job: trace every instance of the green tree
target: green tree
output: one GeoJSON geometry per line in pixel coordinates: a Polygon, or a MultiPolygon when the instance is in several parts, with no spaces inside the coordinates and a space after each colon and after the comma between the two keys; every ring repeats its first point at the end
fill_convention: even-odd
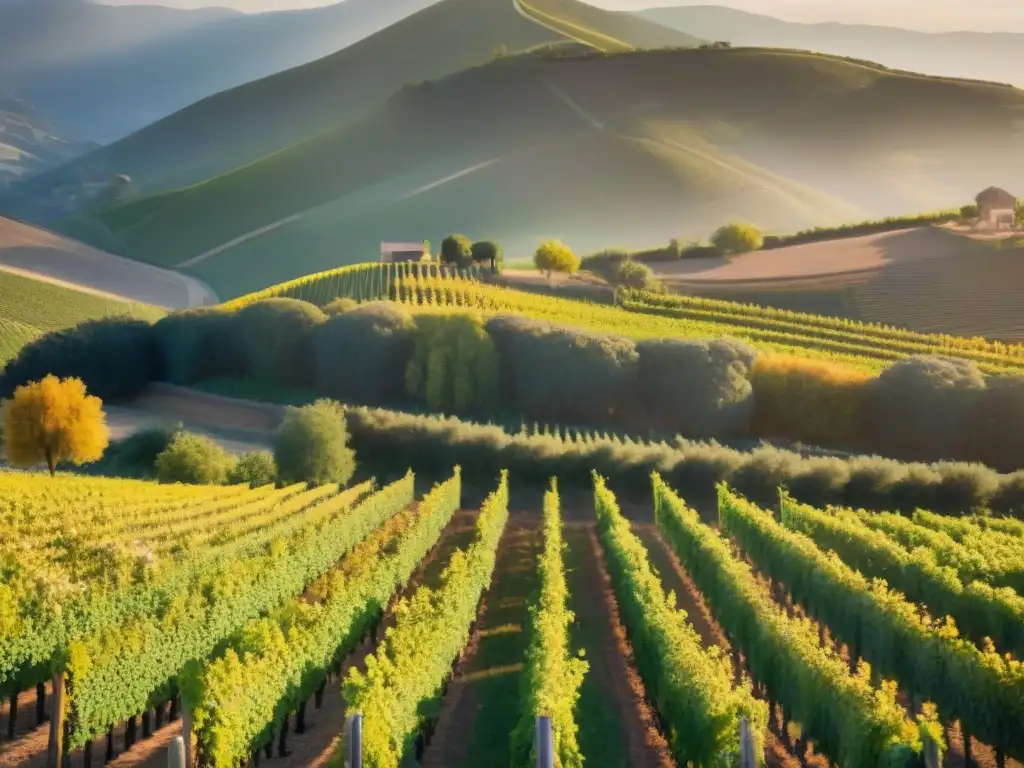
{"type": "Polygon", "coordinates": [[[479,316],[463,312],[447,314],[426,314],[418,316],[413,353],[407,365],[405,379],[407,394],[424,400],[431,409],[455,413],[476,410],[486,410],[496,404],[498,363],[496,349],[479,316]]]}
{"type": "Polygon", "coordinates": [[[353,299],[345,297],[338,297],[333,300],[323,308],[323,312],[329,317],[334,317],[343,314],[352,310],[359,306],[359,302],[353,299]]]}
{"type": "Polygon", "coordinates": [[[390,404],[404,395],[404,370],[413,350],[414,320],[405,307],[390,301],[365,303],[331,319],[315,330],[313,346],[316,372],[315,383],[318,394],[345,402],[367,404],[390,404]]]}
{"type": "Polygon", "coordinates": [[[534,258],[535,267],[546,274],[550,281],[553,272],[559,272],[567,274],[573,274],[579,269],[580,260],[568,246],[558,241],[547,241],[540,246],[535,253],[534,258]]]}
{"type": "Polygon", "coordinates": [[[646,265],[628,258],[617,265],[614,271],[612,283],[636,289],[660,292],[664,290],[663,286],[650,268],[646,265]]]}
{"type": "Polygon", "coordinates": [[[444,264],[452,265],[462,269],[466,268],[472,264],[472,242],[462,234],[449,234],[442,242],[441,246],[440,261],[444,264]]]}
{"type": "Polygon", "coordinates": [[[289,407],[274,439],[274,456],[278,469],[279,480],[285,484],[305,482],[315,485],[334,483],[345,485],[350,481],[356,470],[356,454],[348,445],[349,440],[344,409],[338,403],[328,400],[319,400],[313,404],[297,408],[289,407]]]}
{"type": "Polygon", "coordinates": [[[722,226],[715,232],[711,239],[712,243],[721,255],[732,255],[745,253],[761,249],[764,243],[764,237],[760,230],[751,225],[742,223],[733,223],[722,226]]]}
{"type": "Polygon", "coordinates": [[[266,381],[297,386],[309,386],[313,377],[312,350],[312,330],[327,320],[323,311],[311,303],[289,298],[273,298],[254,303],[238,311],[233,320],[237,343],[242,351],[247,375],[266,381]]]}
{"type": "Polygon", "coordinates": [[[502,249],[500,245],[492,241],[484,241],[474,242],[471,248],[472,261],[478,265],[488,264],[492,269],[496,269],[500,266],[503,256],[502,249]]]}
{"type": "Polygon", "coordinates": [[[178,483],[220,485],[225,483],[234,463],[232,457],[210,438],[186,432],[178,432],[172,439],[169,445],[156,458],[155,467],[159,483],[178,483]]]}
{"type": "Polygon", "coordinates": [[[240,456],[232,469],[228,473],[227,482],[231,484],[247,484],[254,488],[271,484],[275,482],[277,475],[277,466],[273,456],[269,451],[261,451],[247,453],[240,456]]]}

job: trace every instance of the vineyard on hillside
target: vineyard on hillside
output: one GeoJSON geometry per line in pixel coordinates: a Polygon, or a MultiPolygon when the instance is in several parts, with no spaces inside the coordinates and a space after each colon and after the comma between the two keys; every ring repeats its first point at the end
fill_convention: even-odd
{"type": "Polygon", "coordinates": [[[509,505],[516,481],[503,471],[477,511],[464,511],[460,469],[417,499],[412,472],[388,485],[258,487],[158,485],[136,480],[0,473],[3,581],[0,585],[0,680],[4,765],[166,765],[167,741],[181,733],[194,766],[326,764],[358,749],[366,766],[485,764],[537,765],[535,729],[550,733],[555,765],[844,766],[1019,766],[1024,754],[1024,600],[1021,596],[1024,528],[1018,520],[943,517],[921,510],[911,517],[804,505],[782,493],[777,510],[761,508],[720,485],[716,527],[653,474],[653,523],[631,521],[634,510],[615,498],[616,477],[592,474],[593,497],[560,496],[557,482],[527,507],[509,505]]]}
{"type": "Polygon", "coordinates": [[[111,316],[127,316],[153,322],[163,316],[165,311],[157,307],[137,302],[124,301],[9,272],[0,272],[0,364],[10,359],[31,340],[48,332],[73,326],[86,320],[111,316]]]}
{"type": "Polygon", "coordinates": [[[621,289],[618,307],[530,293],[489,285],[478,271],[463,274],[432,264],[359,264],[309,276],[233,300],[224,307],[236,310],[267,297],[292,297],[323,305],[339,296],[364,301],[388,298],[416,308],[460,308],[509,313],[634,338],[713,338],[726,335],[741,339],[765,351],[848,364],[875,373],[896,361],[915,355],[942,355],[972,360],[987,374],[1024,373],[1024,346],[974,338],[913,332],[896,327],[705,298],[659,294],[621,289]]]}

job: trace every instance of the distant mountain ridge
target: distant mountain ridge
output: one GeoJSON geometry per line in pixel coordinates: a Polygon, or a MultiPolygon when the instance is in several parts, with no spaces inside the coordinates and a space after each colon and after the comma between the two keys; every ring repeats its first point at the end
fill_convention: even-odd
{"type": "MultiPolygon", "coordinates": [[[[17,192],[30,201],[51,198],[53,190],[88,179],[97,181],[118,173],[128,174],[141,190],[151,192],[194,184],[321,134],[365,113],[404,88],[486,63],[501,54],[553,43],[565,44],[568,39],[519,13],[512,0],[390,0],[396,5],[427,6],[331,55],[210,96],[66,166],[31,180],[17,192]]],[[[663,44],[693,45],[695,38],[647,21],[603,11],[575,0],[531,0],[531,4],[573,19],[633,45],[653,37],[663,44]]],[[[377,6],[380,0],[347,0],[324,10],[377,6]]],[[[39,212],[8,205],[7,209],[21,216],[39,219],[39,212]]]]}
{"type": "Polygon", "coordinates": [[[222,8],[187,10],[150,5],[105,6],[85,0],[6,0],[0,6],[0,89],[36,106],[39,111],[53,121],[70,127],[76,134],[108,143],[212,94],[329,55],[431,4],[434,0],[349,0],[327,7],[251,15],[222,8]]]}
{"type": "Polygon", "coordinates": [[[994,184],[1011,187],[1024,173],[1024,91],[1003,86],[896,73],[881,67],[818,54],[751,48],[644,51],[615,54],[567,52],[556,47],[508,56],[403,90],[353,121],[197,185],[147,197],[94,214],[66,233],[87,238],[97,234],[115,252],[165,267],[177,267],[209,283],[224,299],[307,273],[373,258],[381,241],[438,241],[451,231],[501,241],[510,258],[528,255],[543,239],[560,238],[582,252],[620,245],[651,246],[676,238],[702,238],[726,221],[747,220],[769,231],[788,231],[948,206],[994,184]]]}
{"type": "Polygon", "coordinates": [[[727,41],[739,46],[763,46],[802,49],[875,61],[888,67],[927,74],[1013,84],[1024,87],[1024,33],[955,32],[927,33],[892,27],[835,23],[797,23],[717,5],[659,7],[635,12],[640,17],[708,39],[727,41]]]}

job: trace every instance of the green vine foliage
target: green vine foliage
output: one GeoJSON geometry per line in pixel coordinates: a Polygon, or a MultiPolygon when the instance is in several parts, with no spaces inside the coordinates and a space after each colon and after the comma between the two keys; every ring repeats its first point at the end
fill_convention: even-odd
{"type": "Polygon", "coordinates": [[[496,559],[496,550],[508,517],[508,480],[506,472],[502,472],[500,484],[484,503],[477,518],[474,539],[467,549],[456,551],[444,571],[438,589],[422,586],[408,599],[400,600],[395,610],[396,622],[375,655],[367,657],[365,674],[352,668],[342,686],[349,714],[363,713],[362,747],[364,767],[369,768],[397,768],[410,750],[425,707],[439,698],[445,680],[451,674],[453,662],[466,644],[481,595],[490,582],[496,559]]]}
{"type": "Polygon", "coordinates": [[[186,705],[191,709],[202,766],[233,768],[246,761],[253,751],[271,739],[273,731],[322,684],[330,667],[352,650],[379,615],[396,589],[406,583],[459,507],[461,495],[461,474],[457,468],[452,478],[434,487],[415,509],[410,508],[357,547],[334,568],[311,586],[306,596],[293,598],[269,616],[250,621],[221,657],[202,668],[199,664],[191,668],[184,688],[186,705]]]}
{"type": "Polygon", "coordinates": [[[600,534],[614,590],[644,684],[666,722],[666,730],[677,763],[720,768],[740,766],[740,717],[747,717],[755,737],[755,752],[762,755],[768,720],[768,705],[754,698],[749,679],[733,686],[734,672],[730,657],[715,645],[705,650],[700,636],[689,622],[686,613],[676,608],[674,595],[665,591],[659,576],[650,565],[647,552],[640,540],[632,533],[629,521],[621,514],[615,497],[602,478],[594,473],[594,500],[600,534]]]}
{"type": "Polygon", "coordinates": [[[913,522],[918,525],[945,534],[967,550],[979,556],[984,563],[990,576],[989,582],[995,586],[1008,586],[1024,594],[1024,540],[1013,534],[993,529],[983,529],[969,520],[941,516],[936,513],[918,509],[913,516],[913,522]]]}
{"type": "MultiPolygon", "coordinates": [[[[117,510],[117,522],[109,520],[113,510],[109,505],[94,518],[78,502],[71,505],[78,513],[77,519],[68,519],[46,538],[51,545],[59,545],[59,557],[41,544],[15,551],[7,547],[0,555],[5,578],[0,596],[0,693],[8,695],[49,679],[67,662],[70,641],[99,633],[135,617],[150,615],[168,602],[199,571],[209,567],[209,562],[220,558],[219,542],[203,524],[203,515],[225,505],[233,508],[233,519],[242,519],[255,510],[308,503],[334,492],[330,487],[306,492],[304,484],[269,493],[262,491],[240,494],[229,489],[213,489],[210,502],[174,507],[154,491],[154,505],[117,510]],[[124,545],[114,549],[97,541],[127,539],[132,531],[139,531],[138,538],[154,543],[165,535],[174,539],[174,548],[159,562],[153,565],[124,545]],[[179,522],[162,526],[154,519],[173,518],[179,522]]],[[[38,511],[37,527],[45,526],[56,517],[51,505],[38,511]]],[[[230,537],[236,531],[220,514],[216,536],[230,537]]]]}
{"type": "Polygon", "coordinates": [[[927,547],[905,548],[882,532],[868,527],[852,509],[832,508],[822,511],[795,501],[783,491],[780,504],[782,524],[788,529],[807,535],[822,550],[836,552],[845,563],[869,578],[883,579],[891,588],[900,591],[912,602],[926,605],[934,616],[951,616],[963,634],[982,646],[991,637],[997,648],[1018,658],[1024,657],[1024,598],[1010,588],[995,588],[981,581],[964,582],[956,569],[938,563],[935,553],[927,547]]]}
{"type": "Polygon", "coordinates": [[[238,546],[238,557],[219,557],[190,574],[191,578],[157,611],[70,643],[67,668],[70,744],[73,748],[102,732],[110,725],[139,714],[172,696],[178,675],[190,660],[207,658],[223,642],[251,620],[304,589],[383,522],[413,501],[413,475],[409,475],[352,507],[352,497],[347,492],[327,498],[320,504],[332,512],[315,524],[297,525],[285,535],[279,534],[267,542],[265,533],[254,532],[254,541],[238,546]]]}
{"type": "Polygon", "coordinates": [[[577,738],[578,728],[574,715],[582,683],[589,666],[583,659],[571,656],[569,648],[570,628],[574,617],[566,605],[568,594],[563,559],[564,548],[557,481],[553,479],[543,501],[543,524],[544,548],[539,558],[540,589],[535,604],[531,606],[531,639],[527,652],[522,681],[522,701],[519,721],[511,737],[512,763],[520,768],[533,768],[536,764],[534,733],[536,717],[544,716],[551,717],[555,752],[555,764],[561,768],[582,768],[583,758],[577,738]]]}
{"type": "Polygon", "coordinates": [[[782,706],[788,718],[801,724],[807,736],[815,742],[815,749],[846,768],[910,767],[919,765],[922,746],[920,725],[911,722],[896,701],[895,685],[872,688],[869,669],[863,664],[856,675],[850,675],[847,664],[832,651],[821,646],[816,629],[809,620],[790,619],[754,575],[750,566],[735,557],[728,542],[701,521],[699,514],[685,505],[657,474],[652,475],[656,521],[661,532],[682,561],[729,638],[744,655],[753,678],[766,686],[771,700],[782,706]]]}
{"type": "Polygon", "coordinates": [[[485,329],[481,315],[464,311],[454,312],[435,311],[418,315],[414,349],[405,372],[406,393],[424,400],[432,410],[453,413],[462,413],[475,410],[487,410],[496,404],[498,395],[498,356],[494,343],[485,329]]]}
{"type": "Polygon", "coordinates": [[[723,531],[734,539],[761,572],[786,586],[794,598],[837,637],[886,676],[896,680],[908,694],[935,702],[945,722],[960,721],[963,731],[1015,756],[1024,754],[1024,663],[998,654],[989,641],[983,649],[960,637],[953,619],[934,620],[879,579],[872,582],[846,564],[834,553],[824,553],[810,538],[782,527],[770,514],[722,487],[719,496],[719,513],[723,531]]]}
{"type": "Polygon", "coordinates": [[[895,542],[910,549],[922,548],[928,551],[939,565],[954,569],[963,582],[980,581],[996,587],[1007,586],[1024,595],[1024,582],[1020,579],[1024,570],[1024,548],[1016,550],[995,539],[999,534],[992,532],[985,535],[969,536],[959,540],[942,527],[922,524],[930,514],[918,510],[911,519],[895,513],[877,513],[857,512],[863,523],[873,529],[881,531],[895,542]]]}

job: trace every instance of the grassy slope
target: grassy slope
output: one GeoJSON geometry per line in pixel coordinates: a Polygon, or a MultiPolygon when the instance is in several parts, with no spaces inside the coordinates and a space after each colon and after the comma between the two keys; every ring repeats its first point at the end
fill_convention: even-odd
{"type": "Polygon", "coordinates": [[[162,310],[145,304],[119,301],[11,273],[0,271],[0,363],[12,358],[22,346],[45,332],[69,327],[88,319],[114,315],[128,315],[154,321],[165,314],[162,310]]]}
{"type": "Polygon", "coordinates": [[[1024,115],[1024,93],[1008,88],[896,74],[832,58],[798,53],[743,49],[663,51],[555,60],[531,56],[513,57],[406,90],[358,121],[203,184],[103,214],[133,257],[167,266],[177,265],[245,234],[300,213],[308,216],[189,267],[225,298],[304,273],[374,258],[378,241],[399,238],[437,240],[450,230],[503,238],[510,258],[547,236],[561,236],[582,250],[644,239],[653,243],[674,236],[702,236],[727,218],[746,218],[777,232],[932,206],[938,197],[956,201],[995,180],[1024,171],[1024,160],[1011,148],[1021,140],[1012,125],[1024,115]],[[878,180],[911,162],[915,173],[879,187],[878,180]],[[599,130],[578,113],[581,108],[602,123],[599,130]]]}
{"type": "MultiPolygon", "coordinates": [[[[216,94],[147,127],[51,175],[38,179],[26,192],[40,193],[61,177],[76,172],[128,173],[142,189],[159,190],[194,183],[253,161],[269,153],[310,138],[354,118],[408,84],[439,77],[488,61],[499,46],[515,51],[560,39],[559,35],[518,15],[510,0],[444,0],[334,54],[302,66],[216,94]]],[[[635,38],[638,44],[655,37],[685,45],[692,37],[642,20],[622,19],[616,15],[591,9],[587,20],[607,33],[635,38]]],[[[550,3],[569,6],[582,5],[574,0],[536,0],[538,6],[550,3]]]]}

